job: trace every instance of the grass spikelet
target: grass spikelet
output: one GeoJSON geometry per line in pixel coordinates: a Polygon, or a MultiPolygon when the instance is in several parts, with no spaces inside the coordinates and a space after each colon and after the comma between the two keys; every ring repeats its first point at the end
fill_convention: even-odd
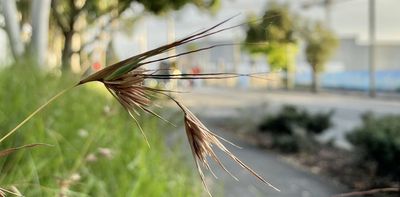
{"type": "Polygon", "coordinates": [[[128,112],[129,114],[135,122],[142,134],[148,146],[150,147],[148,140],[142,128],[136,118],[134,114],[139,115],[141,114],[135,109],[140,109],[148,113],[156,114],[147,108],[150,104],[151,101],[149,96],[146,94],[146,90],[143,87],[144,82],[144,78],[141,74],[145,71],[142,69],[138,69],[128,73],[117,79],[108,81],[108,80],[103,81],[106,88],[118,101],[128,112]]]}
{"type": "Polygon", "coordinates": [[[226,141],[232,145],[236,146],[234,144],[215,134],[206,127],[190,110],[179,102],[174,100],[177,104],[182,110],[184,114],[184,121],[186,134],[195,160],[196,166],[199,172],[202,182],[208,193],[211,197],[211,195],[205,182],[204,175],[200,163],[207,169],[215,176],[211,169],[209,165],[208,158],[210,158],[216,162],[223,170],[229,174],[236,180],[239,180],[230,172],[226,168],[215,153],[213,147],[219,148],[221,150],[239,165],[257,178],[264,183],[271,187],[277,191],[281,191],[280,190],[267,181],[253,170],[249,167],[226,148],[224,144],[222,144],[220,140],[226,141]]]}

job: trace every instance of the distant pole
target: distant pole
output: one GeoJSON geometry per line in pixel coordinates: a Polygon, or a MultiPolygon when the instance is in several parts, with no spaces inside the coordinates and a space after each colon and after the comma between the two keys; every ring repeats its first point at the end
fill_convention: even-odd
{"type": "Polygon", "coordinates": [[[369,53],[369,95],[370,97],[374,97],[376,96],[375,71],[375,56],[376,32],[376,26],[375,6],[376,8],[375,2],[376,4],[375,0],[369,0],[369,38],[370,42],[369,53]]]}
{"type": "Polygon", "coordinates": [[[326,25],[328,28],[332,28],[332,0],[325,0],[325,15],[326,25]]]}

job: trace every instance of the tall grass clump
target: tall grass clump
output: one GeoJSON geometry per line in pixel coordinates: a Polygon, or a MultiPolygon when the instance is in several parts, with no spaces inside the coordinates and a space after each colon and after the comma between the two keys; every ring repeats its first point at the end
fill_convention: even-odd
{"type": "MultiPolygon", "coordinates": [[[[157,74],[159,70],[149,70],[143,67],[144,65],[174,58],[192,53],[211,49],[219,46],[232,45],[230,44],[219,44],[193,50],[170,56],[158,57],[179,46],[240,26],[239,25],[223,28],[220,27],[231,18],[216,25],[160,47],[139,54],[118,62],[88,76],[82,78],[69,88],[64,89],[54,96],[49,99],[15,127],[5,134],[0,140],[1,143],[8,138],[46,106],[59,97],[70,90],[74,90],[85,85],[94,83],[101,84],[120,104],[129,114],[147,142],[145,131],[142,127],[138,118],[142,112],[155,116],[164,121],[168,122],[152,110],[154,100],[156,96],[164,96],[176,103],[182,112],[187,138],[195,161],[196,167],[199,173],[204,186],[210,196],[212,196],[208,189],[204,178],[203,169],[209,170],[212,174],[212,170],[209,165],[209,160],[213,160],[224,170],[235,178],[224,166],[214,151],[215,147],[221,150],[241,167],[257,178],[262,182],[274,189],[280,191],[264,179],[228,150],[222,142],[227,142],[232,144],[211,131],[186,107],[179,101],[170,95],[170,91],[150,87],[146,85],[145,79],[215,79],[230,78],[242,76],[253,76],[253,74],[219,73],[185,74],[157,74]]],[[[67,114],[77,116],[81,116],[75,112],[66,110],[67,114]]],[[[80,108],[81,103],[76,102],[76,108],[80,108]]],[[[67,108],[71,109],[71,106],[61,106],[61,109],[67,108]]],[[[92,103],[96,102],[93,98],[92,103]]]]}
{"type": "MultiPolygon", "coordinates": [[[[153,117],[143,116],[139,119],[152,147],[149,149],[138,129],[106,91],[95,84],[75,89],[57,100],[23,126],[11,137],[0,143],[0,150],[39,142],[53,145],[22,151],[0,158],[0,187],[7,189],[15,187],[25,196],[201,196],[201,186],[186,163],[180,162],[181,153],[172,155],[178,159],[172,159],[166,153],[167,149],[163,142],[164,130],[159,128],[159,123],[153,117]]],[[[53,95],[68,85],[63,81],[72,81],[71,77],[60,78],[43,74],[28,65],[17,65],[0,71],[0,124],[1,132],[11,129],[28,114],[53,95]]]]}

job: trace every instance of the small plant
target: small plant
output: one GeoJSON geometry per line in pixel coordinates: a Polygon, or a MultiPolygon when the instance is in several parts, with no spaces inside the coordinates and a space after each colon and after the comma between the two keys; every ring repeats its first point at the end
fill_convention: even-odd
{"type": "Polygon", "coordinates": [[[310,134],[320,134],[326,130],[333,126],[331,119],[334,112],[332,111],[330,111],[326,113],[321,112],[314,114],[310,114],[305,111],[303,111],[302,114],[303,119],[304,122],[302,123],[306,131],[310,134]]]}
{"type": "Polygon", "coordinates": [[[325,113],[321,112],[313,114],[310,113],[305,110],[301,110],[294,106],[288,105],[284,105],[281,109],[275,116],[270,116],[266,117],[264,121],[260,124],[259,129],[262,131],[266,131],[271,132],[275,134],[293,134],[295,128],[301,128],[305,130],[309,134],[319,134],[326,130],[332,126],[331,118],[334,112],[330,111],[325,113]]]}
{"type": "Polygon", "coordinates": [[[272,147],[279,149],[285,152],[296,152],[303,146],[309,146],[310,143],[306,143],[305,141],[313,140],[313,136],[316,134],[320,134],[332,126],[331,118],[333,114],[333,111],[327,112],[325,113],[321,112],[314,114],[309,113],[305,110],[301,110],[294,106],[286,105],[275,115],[266,117],[264,121],[259,125],[259,130],[263,132],[267,132],[271,134],[273,139],[272,142],[272,147]],[[300,132],[304,130],[304,133],[300,132]]]}
{"type": "Polygon", "coordinates": [[[274,116],[269,116],[264,120],[258,128],[262,131],[266,131],[271,132],[278,135],[285,134],[292,134],[293,132],[293,124],[295,124],[302,121],[303,117],[301,117],[301,115],[299,111],[295,106],[287,105],[282,107],[280,111],[274,116]]]}
{"type": "MultiPolygon", "coordinates": [[[[24,149],[33,148],[33,147],[46,145],[47,144],[43,144],[35,143],[37,144],[33,144],[23,145],[24,146],[10,148],[0,151],[0,158],[6,157],[7,156],[19,150],[24,149]]],[[[10,194],[17,196],[22,196],[16,187],[12,186],[11,189],[11,190],[0,187],[0,197],[5,197],[7,193],[10,194]]]]}
{"type": "Polygon", "coordinates": [[[393,177],[400,177],[400,167],[399,163],[400,159],[400,115],[390,115],[382,117],[377,117],[369,113],[362,115],[362,125],[359,127],[351,131],[347,136],[348,140],[353,144],[356,150],[362,155],[362,159],[366,159],[375,162],[377,166],[377,174],[386,175],[393,177]]]}

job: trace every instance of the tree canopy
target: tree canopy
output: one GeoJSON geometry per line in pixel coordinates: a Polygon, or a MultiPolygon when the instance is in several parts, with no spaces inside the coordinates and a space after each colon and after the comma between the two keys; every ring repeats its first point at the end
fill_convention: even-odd
{"type": "Polygon", "coordinates": [[[338,41],[336,35],[326,27],[319,23],[315,23],[310,25],[307,29],[304,34],[304,39],[306,44],[306,48],[305,50],[306,54],[306,58],[315,72],[323,72],[325,63],[330,59],[338,45],[338,41]]]}
{"type": "Polygon", "coordinates": [[[91,1],[87,0],[52,0],[52,14],[54,17],[56,27],[61,31],[64,38],[64,47],[62,53],[62,63],[64,68],[67,69],[70,65],[71,57],[74,52],[71,46],[73,34],[79,31],[74,27],[79,17],[87,24],[92,24],[101,17],[105,16],[109,20],[108,24],[110,24],[121,16],[125,11],[130,9],[133,3],[137,3],[142,5],[145,11],[155,14],[160,14],[172,10],[176,10],[181,8],[187,4],[193,4],[202,9],[214,9],[219,4],[219,0],[213,0],[209,1],[205,0],[95,0],[91,1]]]}
{"type": "Polygon", "coordinates": [[[257,19],[253,16],[249,18],[249,22],[246,39],[246,43],[262,43],[255,45],[249,45],[245,48],[252,53],[259,53],[267,55],[268,62],[272,69],[282,69],[286,70],[295,63],[293,60],[297,52],[297,42],[294,35],[295,31],[295,27],[287,6],[274,3],[270,3],[262,18],[262,22],[256,23],[257,19]]]}
{"type": "MultiPolygon", "coordinates": [[[[220,0],[54,0],[39,1],[40,5],[33,7],[35,1],[29,0],[9,0],[1,2],[1,11],[5,18],[5,28],[9,37],[13,54],[15,60],[21,59],[24,54],[25,47],[30,44],[26,42],[32,39],[46,46],[49,33],[51,42],[55,42],[52,38],[60,37],[62,41],[62,49],[57,48],[58,45],[49,45],[52,52],[61,54],[61,60],[64,70],[69,70],[71,62],[72,56],[77,53],[81,53],[83,46],[87,46],[88,42],[92,42],[98,40],[99,36],[95,36],[90,40],[81,39],[79,48],[72,46],[74,36],[77,34],[81,35],[91,31],[94,29],[102,34],[110,34],[109,27],[114,27],[117,22],[124,21],[124,27],[126,28],[125,22],[128,20],[136,20],[137,16],[126,15],[121,19],[124,12],[128,10],[132,10],[134,4],[143,6],[141,12],[147,12],[153,14],[162,14],[172,10],[177,10],[188,4],[192,4],[199,8],[213,12],[220,6],[220,0]],[[39,36],[32,38],[21,37],[21,27],[27,24],[33,27],[33,33],[39,33],[39,36]],[[50,25],[49,31],[44,31],[42,27],[47,27],[50,25]],[[49,9],[51,1],[50,17],[48,17],[49,9]],[[129,17],[136,19],[128,19],[129,17]]],[[[136,13],[137,15],[142,16],[142,13],[136,13]]],[[[133,24],[129,21],[127,24],[133,24]]],[[[42,54],[45,56],[44,50],[42,54]]],[[[36,49],[30,51],[37,51],[36,49]]],[[[129,28],[133,27],[129,25],[129,28]]]]}
{"type": "Polygon", "coordinates": [[[246,49],[253,54],[265,54],[271,70],[276,70],[281,69],[285,70],[287,74],[286,79],[286,87],[290,88],[292,85],[291,73],[294,69],[295,65],[295,60],[298,50],[297,40],[295,36],[296,28],[291,14],[287,5],[281,5],[274,2],[268,4],[267,9],[262,17],[262,21],[258,22],[257,17],[249,17],[249,22],[245,42],[248,43],[259,43],[246,45],[246,49]]]}
{"type": "Polygon", "coordinates": [[[329,29],[325,27],[320,23],[311,23],[306,26],[305,31],[302,32],[305,43],[305,50],[306,58],[309,63],[311,67],[312,73],[312,92],[318,92],[319,86],[319,73],[323,71],[326,63],[332,56],[338,45],[338,40],[334,33],[329,29]]]}

